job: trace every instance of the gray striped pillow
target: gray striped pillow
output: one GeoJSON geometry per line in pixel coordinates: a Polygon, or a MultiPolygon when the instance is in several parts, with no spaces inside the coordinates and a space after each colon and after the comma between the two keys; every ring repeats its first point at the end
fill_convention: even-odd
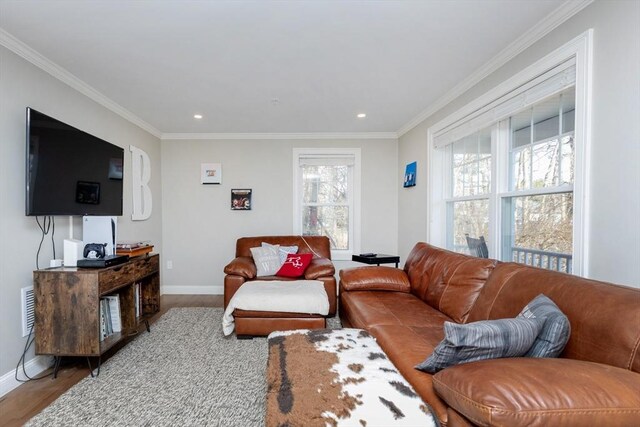
{"type": "Polygon", "coordinates": [[[534,342],[543,324],[537,319],[516,318],[473,322],[468,324],[458,324],[450,322],[444,322],[445,338],[437,345],[433,352],[426,360],[419,364],[415,368],[425,372],[434,373],[453,365],[494,358],[517,357],[524,355],[534,342]]]}
{"type": "Polygon", "coordinates": [[[558,357],[561,353],[568,342],[571,330],[569,320],[562,312],[553,301],[543,294],[540,294],[526,306],[516,318],[539,319],[543,325],[542,329],[532,346],[528,351],[525,356],[530,357],[558,357]]]}

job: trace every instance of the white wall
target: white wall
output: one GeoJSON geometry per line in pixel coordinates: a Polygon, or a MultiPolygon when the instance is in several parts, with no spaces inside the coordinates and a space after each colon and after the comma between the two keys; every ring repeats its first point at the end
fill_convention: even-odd
{"type": "MultiPolygon", "coordinates": [[[[0,47],[0,242],[0,346],[0,376],[13,370],[22,352],[25,341],[21,336],[20,288],[31,285],[37,249],[41,234],[34,217],[25,217],[25,108],[29,106],[112,143],[125,148],[124,191],[123,215],[118,222],[119,239],[148,239],[156,243],[159,253],[162,249],[161,231],[160,144],[158,139],[86,97],[3,47],[0,47]],[[131,222],[131,182],[130,155],[127,149],[131,143],[149,153],[152,164],[152,176],[150,184],[154,201],[152,217],[146,221],[131,222]]],[[[56,217],[55,241],[58,259],[62,254],[62,240],[68,236],[68,217],[56,217]]],[[[44,242],[40,258],[40,267],[48,267],[52,255],[51,244],[49,239],[44,242]]],[[[81,221],[79,217],[74,220],[75,238],[81,238],[81,221]]],[[[33,357],[33,348],[27,359],[33,357]]]]}
{"type": "MultiPolygon", "coordinates": [[[[223,268],[235,256],[235,243],[238,237],[265,235],[291,235],[293,226],[292,197],[293,190],[292,153],[293,147],[350,147],[361,148],[362,175],[362,250],[383,253],[396,253],[397,249],[397,140],[365,140],[321,141],[303,140],[163,140],[162,144],[163,238],[164,243],[162,283],[164,293],[221,293],[224,275],[223,268]],[[252,188],[252,211],[230,211],[230,192],[232,188],[252,188]],[[200,163],[222,163],[222,185],[200,185],[200,163]],[[166,270],[166,261],[173,261],[173,269],[166,270]]],[[[349,262],[335,262],[337,270],[353,264],[349,262]]]]}
{"type": "Polygon", "coordinates": [[[427,197],[428,186],[426,180],[428,160],[426,146],[428,128],[518,72],[590,28],[594,28],[594,42],[592,135],[589,207],[591,214],[588,220],[588,238],[589,242],[588,271],[592,278],[640,287],[640,139],[640,15],[640,1],[596,1],[483,80],[475,86],[401,137],[399,143],[399,176],[406,162],[417,160],[419,182],[412,191],[401,191],[399,198],[399,249],[402,256],[406,256],[415,242],[426,239],[427,197]]]}

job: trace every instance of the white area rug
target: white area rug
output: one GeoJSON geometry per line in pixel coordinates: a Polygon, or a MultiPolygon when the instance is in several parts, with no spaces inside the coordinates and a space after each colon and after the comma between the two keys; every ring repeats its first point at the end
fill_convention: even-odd
{"type": "Polygon", "coordinates": [[[221,327],[222,308],[173,308],[151,326],[151,333],[143,333],[103,364],[98,378],[87,377],[64,394],[26,425],[35,426],[264,426],[266,388],[265,373],[268,350],[266,339],[238,340],[233,336],[224,338],[221,327]]]}

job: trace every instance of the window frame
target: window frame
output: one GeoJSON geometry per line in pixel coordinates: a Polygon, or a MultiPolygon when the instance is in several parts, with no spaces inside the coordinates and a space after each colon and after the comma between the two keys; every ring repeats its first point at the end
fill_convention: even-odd
{"type": "MultiPolygon", "coordinates": [[[[439,246],[447,246],[447,204],[450,200],[448,191],[451,185],[448,170],[450,160],[446,147],[435,148],[435,138],[448,130],[467,124],[470,117],[492,103],[522,87],[528,82],[571,59],[575,58],[575,89],[574,168],[573,199],[574,207],[573,230],[573,274],[588,277],[588,263],[589,179],[589,156],[591,137],[591,106],[593,29],[590,29],[554,51],[429,128],[427,132],[427,149],[431,184],[426,196],[429,208],[427,212],[427,241],[439,246]]],[[[489,235],[488,248],[492,258],[502,259],[501,229],[502,225],[502,204],[505,197],[521,196],[535,194],[539,190],[510,190],[509,164],[510,165],[508,117],[518,111],[508,111],[493,122],[492,141],[494,130],[497,143],[492,143],[492,176],[489,215],[489,235]]],[[[474,132],[486,128],[485,124],[475,128],[474,132]]],[[[570,186],[559,186],[558,193],[570,186]]],[[[543,193],[550,193],[547,188],[543,193]]]]}
{"type": "Polygon", "coordinates": [[[303,187],[300,163],[301,158],[314,156],[330,158],[339,158],[352,157],[354,162],[348,178],[350,189],[348,200],[349,212],[349,248],[345,250],[331,249],[332,260],[351,260],[351,255],[359,253],[360,249],[361,229],[361,148],[293,148],[293,234],[302,235],[302,227],[303,187]]]}

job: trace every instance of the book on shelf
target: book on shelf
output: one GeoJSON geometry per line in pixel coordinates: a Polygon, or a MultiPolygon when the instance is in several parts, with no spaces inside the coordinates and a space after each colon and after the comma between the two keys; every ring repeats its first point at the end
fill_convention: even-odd
{"type": "Polygon", "coordinates": [[[100,314],[100,335],[101,341],[117,332],[121,332],[122,330],[121,315],[119,297],[118,295],[108,295],[100,298],[99,302],[100,314]]]}

